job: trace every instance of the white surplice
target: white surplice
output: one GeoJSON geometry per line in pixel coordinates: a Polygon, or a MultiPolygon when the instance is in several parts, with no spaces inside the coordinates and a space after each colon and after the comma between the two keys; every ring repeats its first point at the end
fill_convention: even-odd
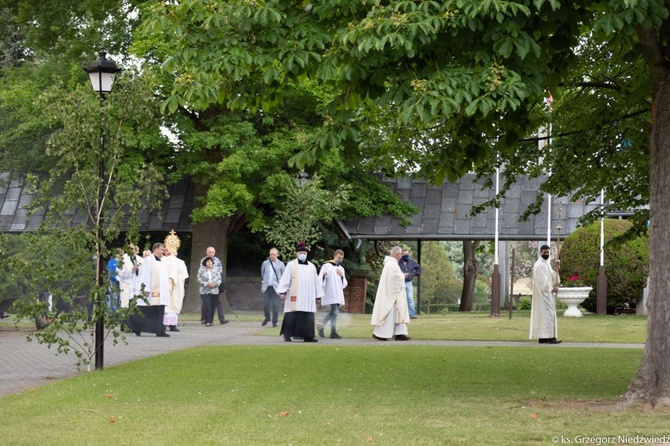
{"type": "Polygon", "coordinates": [[[331,262],[328,262],[323,264],[319,273],[319,282],[322,283],[324,291],[324,296],[322,300],[322,305],[327,306],[334,304],[345,305],[344,293],[343,291],[348,284],[344,269],[341,265],[336,265],[331,262]],[[337,274],[339,270],[342,275],[337,274]]]}
{"type": "Polygon", "coordinates": [[[296,259],[287,264],[284,272],[277,287],[277,294],[286,294],[284,313],[298,311],[315,313],[317,310],[316,303],[316,299],[324,297],[324,292],[318,277],[315,266],[310,262],[302,264],[296,259]]]}

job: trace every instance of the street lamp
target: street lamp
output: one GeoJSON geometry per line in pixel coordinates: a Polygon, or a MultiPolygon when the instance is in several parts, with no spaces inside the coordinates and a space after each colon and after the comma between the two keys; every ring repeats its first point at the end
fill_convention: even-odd
{"type": "Polygon", "coordinates": [[[103,219],[102,207],[103,203],[104,181],[104,144],[103,105],[106,93],[111,92],[116,74],[122,70],[112,61],[107,59],[105,50],[100,50],[98,59],[90,63],[84,70],[88,73],[90,82],[94,91],[100,95],[100,120],[99,177],[99,183],[97,193],[97,224],[95,225],[96,239],[96,282],[97,286],[95,306],[97,317],[95,333],[95,369],[102,369],[104,362],[104,311],[102,307],[103,303],[101,294],[102,286],[102,268],[101,247],[103,219]]]}

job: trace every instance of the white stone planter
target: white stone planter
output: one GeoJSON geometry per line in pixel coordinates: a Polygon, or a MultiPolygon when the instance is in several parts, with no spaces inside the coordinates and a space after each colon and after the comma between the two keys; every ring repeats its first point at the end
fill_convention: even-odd
{"type": "Polygon", "coordinates": [[[568,306],[567,310],[563,314],[563,316],[570,317],[581,317],[583,316],[581,312],[577,307],[588,297],[593,288],[591,287],[559,287],[557,297],[557,299],[568,306]]]}

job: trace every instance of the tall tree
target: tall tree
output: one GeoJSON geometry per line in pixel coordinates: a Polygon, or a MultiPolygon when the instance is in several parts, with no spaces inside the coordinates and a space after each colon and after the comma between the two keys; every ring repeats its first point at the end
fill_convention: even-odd
{"type": "MultiPolygon", "coordinates": [[[[670,405],[670,358],[663,353],[670,347],[670,329],[666,320],[670,312],[670,281],[663,266],[670,262],[670,253],[663,247],[670,243],[670,229],[666,224],[670,211],[670,92],[665,83],[670,74],[668,2],[662,0],[628,1],[545,0],[493,1],[356,1],[328,0],[317,2],[272,0],[251,2],[240,0],[213,3],[185,0],[178,3],[156,3],[146,28],[155,32],[178,30],[179,36],[169,68],[179,74],[166,106],[174,110],[181,104],[222,104],[230,108],[267,109],[278,102],[277,92],[296,79],[309,78],[338,90],[324,108],[326,124],[307,150],[292,159],[298,165],[315,161],[325,150],[360,136],[358,122],[353,116],[365,97],[394,110],[397,124],[424,129],[441,129],[440,146],[425,159],[434,165],[433,177],[457,177],[478,164],[517,157],[532,164],[540,157],[538,151],[519,147],[518,141],[533,134],[547,87],[556,93],[580,62],[578,55],[588,41],[610,43],[621,37],[624,48],[637,48],[629,57],[646,59],[645,76],[651,87],[650,163],[651,279],[649,334],[642,365],[626,396],[628,400],[670,405]]],[[[571,158],[572,163],[582,165],[580,171],[600,171],[601,151],[592,148],[592,159],[571,158]]],[[[605,174],[588,176],[598,188],[610,185],[605,174]]],[[[637,147],[637,157],[646,155],[642,146],[637,147]]]]}
{"type": "MultiPolygon", "coordinates": [[[[287,176],[294,177],[299,170],[288,165],[288,160],[301,151],[306,141],[313,137],[324,120],[318,111],[333,94],[331,89],[301,80],[285,87],[275,98],[282,105],[270,111],[254,109],[234,110],[218,104],[198,104],[182,102],[175,112],[158,124],[171,131],[175,145],[172,153],[146,151],[142,154],[166,172],[171,180],[187,175],[195,181],[196,211],[193,216],[192,261],[191,270],[197,269],[199,260],[208,245],[215,246],[219,257],[226,261],[229,235],[245,224],[253,231],[261,231],[268,227],[287,176]]],[[[174,72],[160,70],[164,63],[169,64],[173,56],[172,47],[180,38],[178,29],[139,35],[134,28],[146,17],[146,10],[157,3],[141,0],[88,0],[81,2],[45,2],[32,0],[0,1],[0,5],[6,6],[9,14],[8,29],[16,22],[26,37],[25,43],[31,55],[40,58],[49,57],[56,66],[67,66],[56,61],[87,60],[87,47],[106,47],[114,54],[141,64],[143,72],[155,74],[154,91],[156,100],[161,101],[168,96],[175,82],[184,82],[184,77],[174,77],[174,72]]],[[[3,167],[17,173],[48,171],[53,161],[44,155],[44,145],[50,130],[45,128],[31,100],[60,77],[63,72],[50,70],[41,64],[33,64],[29,78],[17,70],[5,75],[0,93],[0,114],[8,118],[0,121],[0,159],[3,167]]],[[[321,173],[325,190],[335,191],[343,184],[351,183],[353,194],[338,215],[347,216],[354,210],[361,215],[374,215],[384,209],[401,219],[414,209],[403,203],[390,191],[369,175],[375,159],[353,152],[343,157],[339,151],[331,150],[309,171],[321,173]]],[[[197,306],[197,284],[192,283],[186,308],[197,306]]]]}
{"type": "Polygon", "coordinates": [[[427,241],[422,246],[422,258],[421,262],[422,266],[421,283],[421,302],[422,306],[426,304],[455,304],[462,289],[462,283],[456,276],[453,265],[449,259],[446,250],[440,242],[432,241],[427,241]]]}

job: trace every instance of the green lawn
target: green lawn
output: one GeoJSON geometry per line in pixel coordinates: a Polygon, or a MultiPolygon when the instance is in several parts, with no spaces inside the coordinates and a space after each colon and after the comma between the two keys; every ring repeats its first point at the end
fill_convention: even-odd
{"type": "Polygon", "coordinates": [[[562,435],[575,443],[581,436],[666,435],[669,410],[619,409],[613,404],[634,376],[643,352],[639,349],[539,348],[509,347],[430,347],[407,344],[392,346],[380,343],[362,347],[281,343],[276,346],[204,347],[151,358],[71,378],[0,400],[0,440],[6,445],[117,444],[142,445],[350,445],[374,443],[380,445],[439,445],[443,444],[494,445],[552,444],[551,435],[562,435]]]}
{"type": "MultiPolygon", "coordinates": [[[[585,442],[586,436],[664,435],[669,410],[619,409],[615,403],[633,377],[641,360],[642,349],[447,347],[371,342],[370,346],[297,345],[209,347],[173,353],[87,374],[0,399],[0,443],[10,445],[125,444],[342,445],[369,444],[389,445],[460,444],[552,444],[552,435],[563,436],[563,444],[585,442]]],[[[495,319],[483,314],[422,315],[410,324],[410,335],[415,339],[486,340],[527,341],[529,313],[517,312],[510,321],[506,314],[495,319]]],[[[646,317],[588,315],[582,318],[559,318],[559,338],[574,342],[645,342],[646,317]]],[[[340,333],[347,338],[370,338],[369,315],[348,315],[340,315],[340,333]]],[[[234,322],[258,322],[258,335],[278,336],[278,329],[260,328],[261,314],[239,313],[227,315],[234,322]]],[[[182,321],[198,321],[198,315],[184,314],[182,321]]],[[[4,319],[4,330],[14,326],[4,319]]]]}

